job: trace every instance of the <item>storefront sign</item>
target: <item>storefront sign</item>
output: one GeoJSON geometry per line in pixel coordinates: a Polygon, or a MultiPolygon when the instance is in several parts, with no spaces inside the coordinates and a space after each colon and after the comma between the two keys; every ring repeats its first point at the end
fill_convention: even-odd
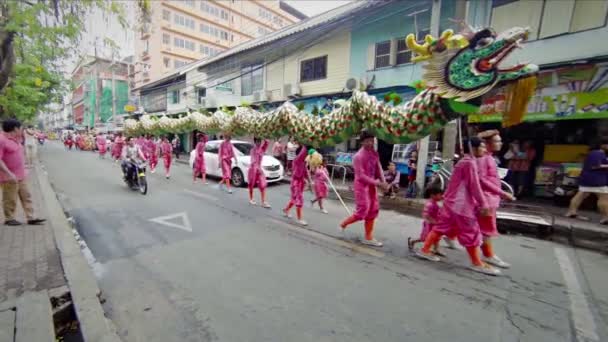
{"type": "MultiPolygon", "coordinates": [[[[580,66],[549,70],[541,73],[538,78],[537,96],[533,97],[528,106],[528,111],[523,121],[553,121],[583,119],[601,119],[608,118],[608,64],[592,64],[580,66]]],[[[469,115],[469,122],[473,123],[494,122],[501,122],[505,103],[504,96],[500,91],[486,99],[481,105],[479,114],[469,115]]]]}

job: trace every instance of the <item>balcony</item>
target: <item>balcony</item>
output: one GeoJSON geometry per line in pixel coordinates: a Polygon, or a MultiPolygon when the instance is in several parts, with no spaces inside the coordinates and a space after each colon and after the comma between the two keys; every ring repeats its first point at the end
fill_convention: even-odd
{"type": "Polygon", "coordinates": [[[142,54],[142,60],[144,60],[145,61],[150,59],[150,55],[148,51],[143,51],[142,54]]]}
{"type": "Polygon", "coordinates": [[[143,82],[148,82],[150,80],[150,76],[148,71],[144,71],[142,74],[143,82]]]}

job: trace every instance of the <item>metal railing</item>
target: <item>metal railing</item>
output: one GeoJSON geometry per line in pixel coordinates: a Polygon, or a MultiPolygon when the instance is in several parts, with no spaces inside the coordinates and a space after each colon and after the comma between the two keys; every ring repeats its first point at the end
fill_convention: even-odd
{"type": "Polygon", "coordinates": [[[343,171],[342,181],[342,185],[345,185],[346,177],[348,170],[346,166],[337,164],[326,164],[327,167],[331,167],[331,173],[330,178],[332,181],[333,183],[335,169],[337,168],[341,168],[343,171]]]}

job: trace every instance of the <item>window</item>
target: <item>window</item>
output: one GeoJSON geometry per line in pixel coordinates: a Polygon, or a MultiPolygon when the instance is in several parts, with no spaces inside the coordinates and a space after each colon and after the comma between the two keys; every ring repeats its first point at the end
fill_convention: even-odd
{"type": "Polygon", "coordinates": [[[386,67],[390,65],[390,60],[391,40],[380,42],[375,44],[375,68],[379,68],[386,67]]]}
{"type": "Polygon", "coordinates": [[[168,20],[169,22],[170,18],[170,11],[166,10],[163,10],[162,13],[162,17],[164,20],[168,20]]]}
{"type": "Polygon", "coordinates": [[[267,34],[269,32],[266,28],[258,26],[258,34],[263,35],[267,34]]]}
{"type": "Polygon", "coordinates": [[[185,48],[192,51],[195,51],[195,46],[194,42],[187,40],[185,40],[185,48]]]}
{"type": "Polygon", "coordinates": [[[147,53],[149,52],[149,40],[146,40],[144,44],[144,52],[147,53]]]}
{"type": "Polygon", "coordinates": [[[170,44],[170,35],[165,33],[163,33],[163,44],[170,44]]]}
{"type": "Polygon", "coordinates": [[[215,89],[219,91],[233,92],[233,90],[232,81],[229,81],[225,82],[216,86],[215,89]]]}
{"type": "Polygon", "coordinates": [[[197,91],[197,100],[198,104],[202,104],[203,100],[206,96],[206,88],[198,88],[197,91]]]}
{"type": "Polygon", "coordinates": [[[241,95],[244,96],[251,95],[256,91],[263,90],[263,66],[262,63],[253,65],[242,67],[241,86],[241,95]]]}
{"type": "Polygon", "coordinates": [[[227,11],[223,10],[221,10],[220,15],[221,18],[225,20],[228,20],[229,19],[229,15],[227,11]]]}
{"type": "Polygon", "coordinates": [[[229,40],[229,35],[227,31],[221,30],[220,31],[220,38],[224,40],[229,40]]]}
{"type": "Polygon", "coordinates": [[[184,39],[183,39],[176,37],[174,39],[174,46],[180,48],[185,48],[185,43],[184,39]]]}
{"type": "Polygon", "coordinates": [[[195,28],[195,23],[193,19],[182,15],[174,14],[174,23],[178,25],[193,29],[195,28]]]}
{"type": "Polygon", "coordinates": [[[206,144],[205,147],[205,152],[210,153],[217,154],[219,151],[219,143],[213,143],[209,144],[206,144]]]}
{"type": "Polygon", "coordinates": [[[204,24],[200,24],[200,31],[204,33],[209,34],[210,32],[210,27],[208,25],[204,24]]]}
{"type": "Polygon", "coordinates": [[[193,0],[186,0],[184,1],[187,6],[191,7],[195,7],[195,1],[193,0]]]}
{"type": "Polygon", "coordinates": [[[283,22],[282,18],[281,18],[278,16],[274,16],[273,20],[274,24],[279,25],[281,27],[283,27],[283,22]]]}
{"type": "Polygon", "coordinates": [[[206,1],[202,1],[200,6],[202,10],[208,13],[217,17],[221,16],[220,15],[220,10],[217,8],[208,4],[206,1]]]}
{"type": "Polygon", "coordinates": [[[262,8],[259,8],[259,12],[258,13],[259,17],[260,17],[266,20],[271,21],[272,19],[272,14],[268,11],[262,8]]]}
{"type": "Polygon", "coordinates": [[[408,48],[406,44],[405,37],[404,37],[397,39],[397,46],[396,65],[400,65],[408,63],[411,61],[411,52],[408,48]]]}
{"type": "Polygon", "coordinates": [[[179,104],[180,102],[180,94],[179,90],[172,90],[170,94],[170,103],[173,104],[179,104]]]}
{"type": "Polygon", "coordinates": [[[163,62],[165,67],[168,68],[170,67],[170,60],[171,62],[170,58],[164,57],[163,62]]]}
{"type": "Polygon", "coordinates": [[[327,56],[323,56],[312,59],[305,60],[301,62],[300,71],[300,81],[303,82],[319,80],[327,78],[327,56]]]}

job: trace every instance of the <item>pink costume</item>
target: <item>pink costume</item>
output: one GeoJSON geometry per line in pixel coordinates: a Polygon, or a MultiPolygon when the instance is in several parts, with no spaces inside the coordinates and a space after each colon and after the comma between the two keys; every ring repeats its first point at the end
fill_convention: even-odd
{"type": "Polygon", "coordinates": [[[146,142],[148,157],[148,159],[150,163],[150,167],[153,171],[155,169],[158,163],[158,153],[157,149],[158,149],[156,142],[152,139],[147,139],[146,142]]]}
{"type": "Polygon", "coordinates": [[[379,156],[377,152],[371,149],[361,148],[355,155],[353,159],[353,164],[355,176],[354,185],[354,192],[356,207],[353,218],[357,220],[364,220],[368,221],[373,220],[378,216],[379,210],[379,204],[377,195],[376,186],[381,183],[381,172],[379,166],[379,156]]]}
{"type": "Polygon", "coordinates": [[[314,187],[316,199],[323,199],[327,198],[328,194],[327,178],[327,170],[323,167],[318,167],[314,173],[314,187]]]}
{"type": "Polygon", "coordinates": [[[303,204],[303,195],[305,183],[306,171],[306,164],[305,160],[308,154],[307,149],[302,147],[300,152],[293,161],[293,171],[290,188],[291,192],[290,203],[296,206],[296,208],[302,208],[303,204]]]}
{"type": "Polygon", "coordinates": [[[253,189],[256,185],[263,192],[266,188],[267,184],[265,175],[262,169],[262,160],[266,150],[269,144],[269,140],[263,140],[259,146],[255,146],[251,149],[250,156],[250,167],[248,171],[248,185],[249,189],[253,189]]]}
{"type": "MultiPolygon", "coordinates": [[[[436,221],[438,220],[440,209],[438,202],[431,199],[429,199],[425,204],[423,211],[423,217],[428,217],[433,219],[436,221]]],[[[429,222],[425,219],[423,223],[423,228],[420,236],[420,240],[425,241],[428,235],[431,231],[434,225],[429,222]]]]}
{"type": "Polygon", "coordinates": [[[120,136],[119,136],[115,138],[111,153],[112,153],[112,157],[115,159],[119,159],[122,154],[122,150],[124,146],[125,142],[124,138],[120,136]]]}
{"type": "Polygon", "coordinates": [[[451,236],[456,235],[461,245],[468,247],[478,247],[481,243],[481,235],[479,226],[477,220],[477,212],[479,208],[487,208],[487,202],[480,185],[476,161],[467,155],[456,164],[444,195],[444,204],[439,213],[438,223],[433,228],[433,230],[443,235],[451,236]]]}
{"type": "Polygon", "coordinates": [[[232,179],[231,178],[232,159],[236,156],[234,156],[234,147],[230,141],[224,140],[220,145],[219,152],[219,156],[221,164],[222,174],[223,179],[226,180],[232,179]]]}
{"type": "Polygon", "coordinates": [[[204,152],[206,144],[208,140],[206,136],[204,136],[203,140],[198,142],[195,148],[196,153],[195,157],[194,166],[194,171],[195,175],[201,174],[200,175],[202,176],[206,174],[206,169],[205,165],[204,152]]]}
{"type": "Polygon", "coordinates": [[[102,135],[98,135],[96,138],[96,143],[100,156],[104,156],[106,154],[107,148],[106,143],[107,145],[106,138],[102,135]]]}
{"type": "Polygon", "coordinates": [[[487,154],[482,157],[476,159],[477,163],[480,184],[489,206],[491,216],[479,216],[478,221],[482,235],[489,237],[499,235],[496,222],[496,211],[500,204],[501,197],[504,193],[501,188],[501,182],[498,173],[496,161],[491,154],[487,154]]]}
{"type": "Polygon", "coordinates": [[[169,173],[172,160],[172,145],[169,141],[163,141],[160,143],[160,147],[161,155],[163,159],[165,168],[167,173],[169,173]]]}

